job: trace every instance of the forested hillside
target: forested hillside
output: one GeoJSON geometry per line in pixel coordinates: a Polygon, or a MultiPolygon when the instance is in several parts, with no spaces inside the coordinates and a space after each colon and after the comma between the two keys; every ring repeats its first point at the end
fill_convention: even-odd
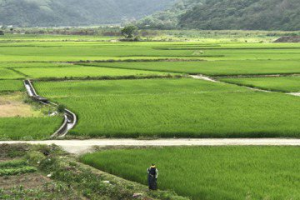
{"type": "Polygon", "coordinates": [[[173,0],[95,0],[0,0],[0,25],[36,26],[52,26],[85,25],[115,23],[119,23],[127,19],[138,19],[157,11],[165,9],[175,1],[173,0]]]}
{"type": "Polygon", "coordinates": [[[155,13],[152,15],[146,17],[139,21],[137,25],[141,28],[154,29],[166,29],[164,30],[171,29],[176,29],[178,26],[179,20],[179,16],[186,13],[189,10],[193,8],[197,5],[202,5],[202,2],[206,1],[204,0],[177,0],[175,4],[168,9],[163,11],[159,11],[155,13]]]}
{"type": "Polygon", "coordinates": [[[157,13],[142,20],[139,24],[143,27],[147,28],[151,27],[158,28],[162,27],[190,29],[220,30],[229,29],[261,30],[300,30],[300,0],[179,0],[177,4],[170,9],[162,12],[157,13]],[[172,26],[168,26],[171,22],[172,26]]]}

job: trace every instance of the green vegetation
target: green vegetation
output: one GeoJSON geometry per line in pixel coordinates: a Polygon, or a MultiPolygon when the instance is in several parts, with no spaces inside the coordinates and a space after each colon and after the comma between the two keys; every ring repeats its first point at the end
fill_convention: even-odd
{"type": "Polygon", "coordinates": [[[36,0],[32,1],[24,0],[0,0],[0,14],[1,24],[8,25],[29,26],[40,26],[44,27],[51,26],[78,26],[95,24],[93,25],[119,23],[125,18],[129,19],[134,18],[140,18],[153,13],[154,12],[166,8],[173,0],[153,0],[149,1],[145,0],[89,0],[89,3],[79,0],[50,0],[46,1],[42,0],[36,0]]]}
{"type": "MultiPolygon", "coordinates": [[[[29,140],[48,139],[59,127],[62,120],[61,118],[56,116],[54,117],[47,117],[44,116],[40,117],[6,117],[4,118],[0,117],[0,136],[1,140],[29,140]]],[[[3,93],[8,94],[19,91],[25,91],[24,86],[22,80],[0,80],[0,94],[3,93]]],[[[6,106],[4,102],[4,104],[0,100],[0,106],[6,106]]],[[[31,102],[27,100],[23,101],[31,102]]],[[[21,116],[24,113],[20,113],[21,116]]]]}
{"type": "Polygon", "coordinates": [[[207,44],[199,42],[192,42],[188,43],[180,42],[168,43],[170,42],[118,42],[114,43],[110,42],[97,42],[81,41],[77,42],[73,41],[68,42],[58,41],[42,41],[6,42],[0,44],[0,62],[0,66],[4,68],[10,65],[23,68],[22,63],[26,63],[24,67],[29,66],[30,61],[33,65],[43,67],[42,63],[52,62],[53,63],[44,65],[48,67],[52,65],[65,66],[66,64],[53,62],[64,62],[71,61],[75,62],[82,61],[100,61],[141,60],[141,61],[166,59],[175,61],[178,60],[205,60],[209,61],[222,60],[238,61],[243,60],[299,60],[300,44],[284,44],[278,43],[274,44],[266,43],[246,43],[228,42],[220,43],[215,39],[207,44]]]}
{"type": "Polygon", "coordinates": [[[263,75],[272,74],[293,74],[300,73],[299,60],[281,60],[283,61],[273,60],[268,61],[262,60],[227,60],[229,61],[199,62],[147,62],[130,62],[108,63],[90,63],[85,65],[104,67],[107,67],[123,69],[134,69],[155,71],[170,72],[174,72],[190,74],[201,74],[213,76],[218,75],[255,75],[259,74],[263,75]]]}
{"type": "Polygon", "coordinates": [[[7,168],[17,167],[24,166],[26,165],[26,161],[24,160],[14,160],[10,161],[2,162],[0,164],[0,169],[7,168]]]}
{"type": "Polygon", "coordinates": [[[25,77],[23,76],[22,76],[19,74],[9,69],[1,69],[0,67],[0,79],[17,79],[25,77]]]}
{"type": "MultiPolygon", "coordinates": [[[[41,200],[64,199],[84,200],[89,199],[106,200],[110,199],[117,200],[121,199],[126,200],[136,199],[132,196],[136,193],[139,193],[143,199],[177,200],[187,200],[187,198],[178,196],[172,192],[160,191],[153,193],[147,191],[144,185],[129,181],[123,179],[100,171],[79,162],[74,158],[61,150],[56,146],[44,146],[36,145],[32,146],[19,144],[17,145],[0,145],[0,160],[5,159],[5,163],[14,165],[19,162],[35,170],[25,174],[18,174],[6,176],[0,176],[0,195],[1,199],[34,199],[41,200]],[[48,156],[43,155],[46,151],[48,156]]],[[[1,172],[2,167],[0,167],[1,172]]]]}
{"type": "Polygon", "coordinates": [[[178,0],[177,3],[167,10],[158,12],[152,15],[146,17],[138,22],[138,24],[141,28],[152,29],[190,29],[213,30],[299,30],[300,26],[296,23],[299,21],[299,1],[295,0],[247,0],[211,0],[207,1],[203,0],[178,0]]]}
{"type": "Polygon", "coordinates": [[[174,5],[169,8],[168,9],[163,11],[159,11],[149,16],[144,17],[143,19],[139,20],[137,24],[140,28],[147,29],[169,30],[178,28],[179,18],[182,15],[197,5],[201,4],[206,1],[202,0],[177,0],[174,5]]]}
{"type": "Polygon", "coordinates": [[[146,168],[152,163],[155,163],[158,167],[160,174],[158,181],[159,188],[167,190],[173,190],[180,195],[189,197],[193,199],[213,200],[224,199],[296,199],[300,198],[299,185],[299,175],[295,167],[299,165],[298,155],[300,150],[298,147],[177,147],[179,148],[169,147],[171,148],[133,149],[105,150],[90,154],[81,157],[81,161],[102,170],[140,183],[147,184],[146,168]]]}
{"type": "Polygon", "coordinates": [[[211,0],[206,2],[202,5],[197,5],[191,10],[180,16],[179,27],[186,28],[194,28],[208,30],[223,30],[221,29],[246,30],[299,30],[299,24],[297,23],[300,19],[298,14],[300,2],[296,0],[240,0],[211,0]]]}
{"type": "Polygon", "coordinates": [[[70,135],[77,136],[102,137],[183,137],[299,137],[299,117],[298,110],[300,99],[282,94],[257,92],[237,86],[191,79],[160,79],[152,80],[127,80],[105,81],[79,81],[57,82],[37,82],[35,85],[39,93],[60,104],[66,105],[70,109],[78,114],[79,122],[75,129],[70,131],[70,135]]]}
{"type": "Polygon", "coordinates": [[[24,86],[22,81],[20,80],[0,80],[0,93],[7,92],[24,91],[24,86]]]}
{"type": "Polygon", "coordinates": [[[28,166],[25,160],[11,160],[13,161],[9,161],[1,162],[0,165],[0,176],[9,176],[21,174],[30,173],[34,172],[38,169],[34,168],[36,167],[28,166]]]}
{"type": "Polygon", "coordinates": [[[263,77],[257,78],[227,78],[221,79],[222,81],[236,84],[240,85],[244,85],[257,88],[268,90],[278,91],[285,92],[300,92],[300,77],[296,76],[292,77],[269,77],[261,78],[263,77]]]}
{"type": "Polygon", "coordinates": [[[41,68],[23,68],[15,69],[18,71],[22,73],[27,75],[32,78],[54,78],[75,77],[114,77],[137,76],[141,77],[159,75],[167,75],[167,73],[154,72],[138,70],[115,69],[110,68],[90,67],[77,66],[73,66],[71,67],[63,67],[55,68],[57,67],[41,68]]]}
{"type": "Polygon", "coordinates": [[[59,117],[16,117],[12,118],[0,118],[0,136],[1,140],[36,140],[47,139],[58,129],[62,122],[62,119],[59,117]]]}

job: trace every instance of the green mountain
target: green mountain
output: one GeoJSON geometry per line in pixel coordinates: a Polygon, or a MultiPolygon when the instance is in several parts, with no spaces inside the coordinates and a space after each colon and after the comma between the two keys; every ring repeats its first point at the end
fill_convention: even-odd
{"type": "Polygon", "coordinates": [[[115,23],[119,23],[125,20],[138,19],[153,13],[157,11],[165,9],[175,1],[173,0],[0,0],[0,25],[36,26],[60,26],[93,25],[115,23]]]}
{"type": "Polygon", "coordinates": [[[138,27],[146,29],[166,29],[164,30],[172,29],[176,29],[178,26],[179,20],[179,16],[185,13],[196,6],[197,5],[202,5],[202,3],[206,0],[177,0],[174,5],[169,8],[166,10],[157,12],[140,20],[137,24],[138,27]]]}
{"type": "Polygon", "coordinates": [[[223,29],[235,29],[258,30],[300,30],[300,0],[208,0],[205,4],[196,6],[190,11],[180,16],[178,25],[182,28],[212,29],[216,30],[223,29]]]}
{"type": "Polygon", "coordinates": [[[170,28],[185,29],[226,30],[240,29],[243,30],[300,30],[300,0],[179,0],[175,5],[168,10],[156,13],[141,20],[138,24],[140,27],[147,28],[160,28],[164,29],[166,27],[170,28]]]}

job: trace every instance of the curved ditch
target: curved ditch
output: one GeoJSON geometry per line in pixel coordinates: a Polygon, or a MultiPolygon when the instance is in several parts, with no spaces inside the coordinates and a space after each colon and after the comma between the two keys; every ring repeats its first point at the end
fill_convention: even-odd
{"type": "MultiPolygon", "coordinates": [[[[76,114],[71,111],[67,109],[64,109],[64,121],[60,128],[54,133],[51,136],[51,138],[55,138],[56,137],[61,138],[66,136],[68,132],[76,126],[77,122],[77,118],[76,114]]],[[[59,105],[52,102],[51,102],[47,99],[38,95],[35,89],[32,84],[31,80],[25,80],[24,83],[24,85],[27,91],[29,97],[35,101],[45,105],[49,105],[55,107],[56,107],[59,105]]]]}

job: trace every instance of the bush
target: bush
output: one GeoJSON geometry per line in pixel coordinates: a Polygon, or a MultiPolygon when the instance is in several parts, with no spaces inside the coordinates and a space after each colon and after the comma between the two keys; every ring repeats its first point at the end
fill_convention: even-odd
{"type": "Polygon", "coordinates": [[[65,109],[66,109],[64,105],[60,105],[57,107],[57,111],[60,113],[64,113],[65,109]]]}

